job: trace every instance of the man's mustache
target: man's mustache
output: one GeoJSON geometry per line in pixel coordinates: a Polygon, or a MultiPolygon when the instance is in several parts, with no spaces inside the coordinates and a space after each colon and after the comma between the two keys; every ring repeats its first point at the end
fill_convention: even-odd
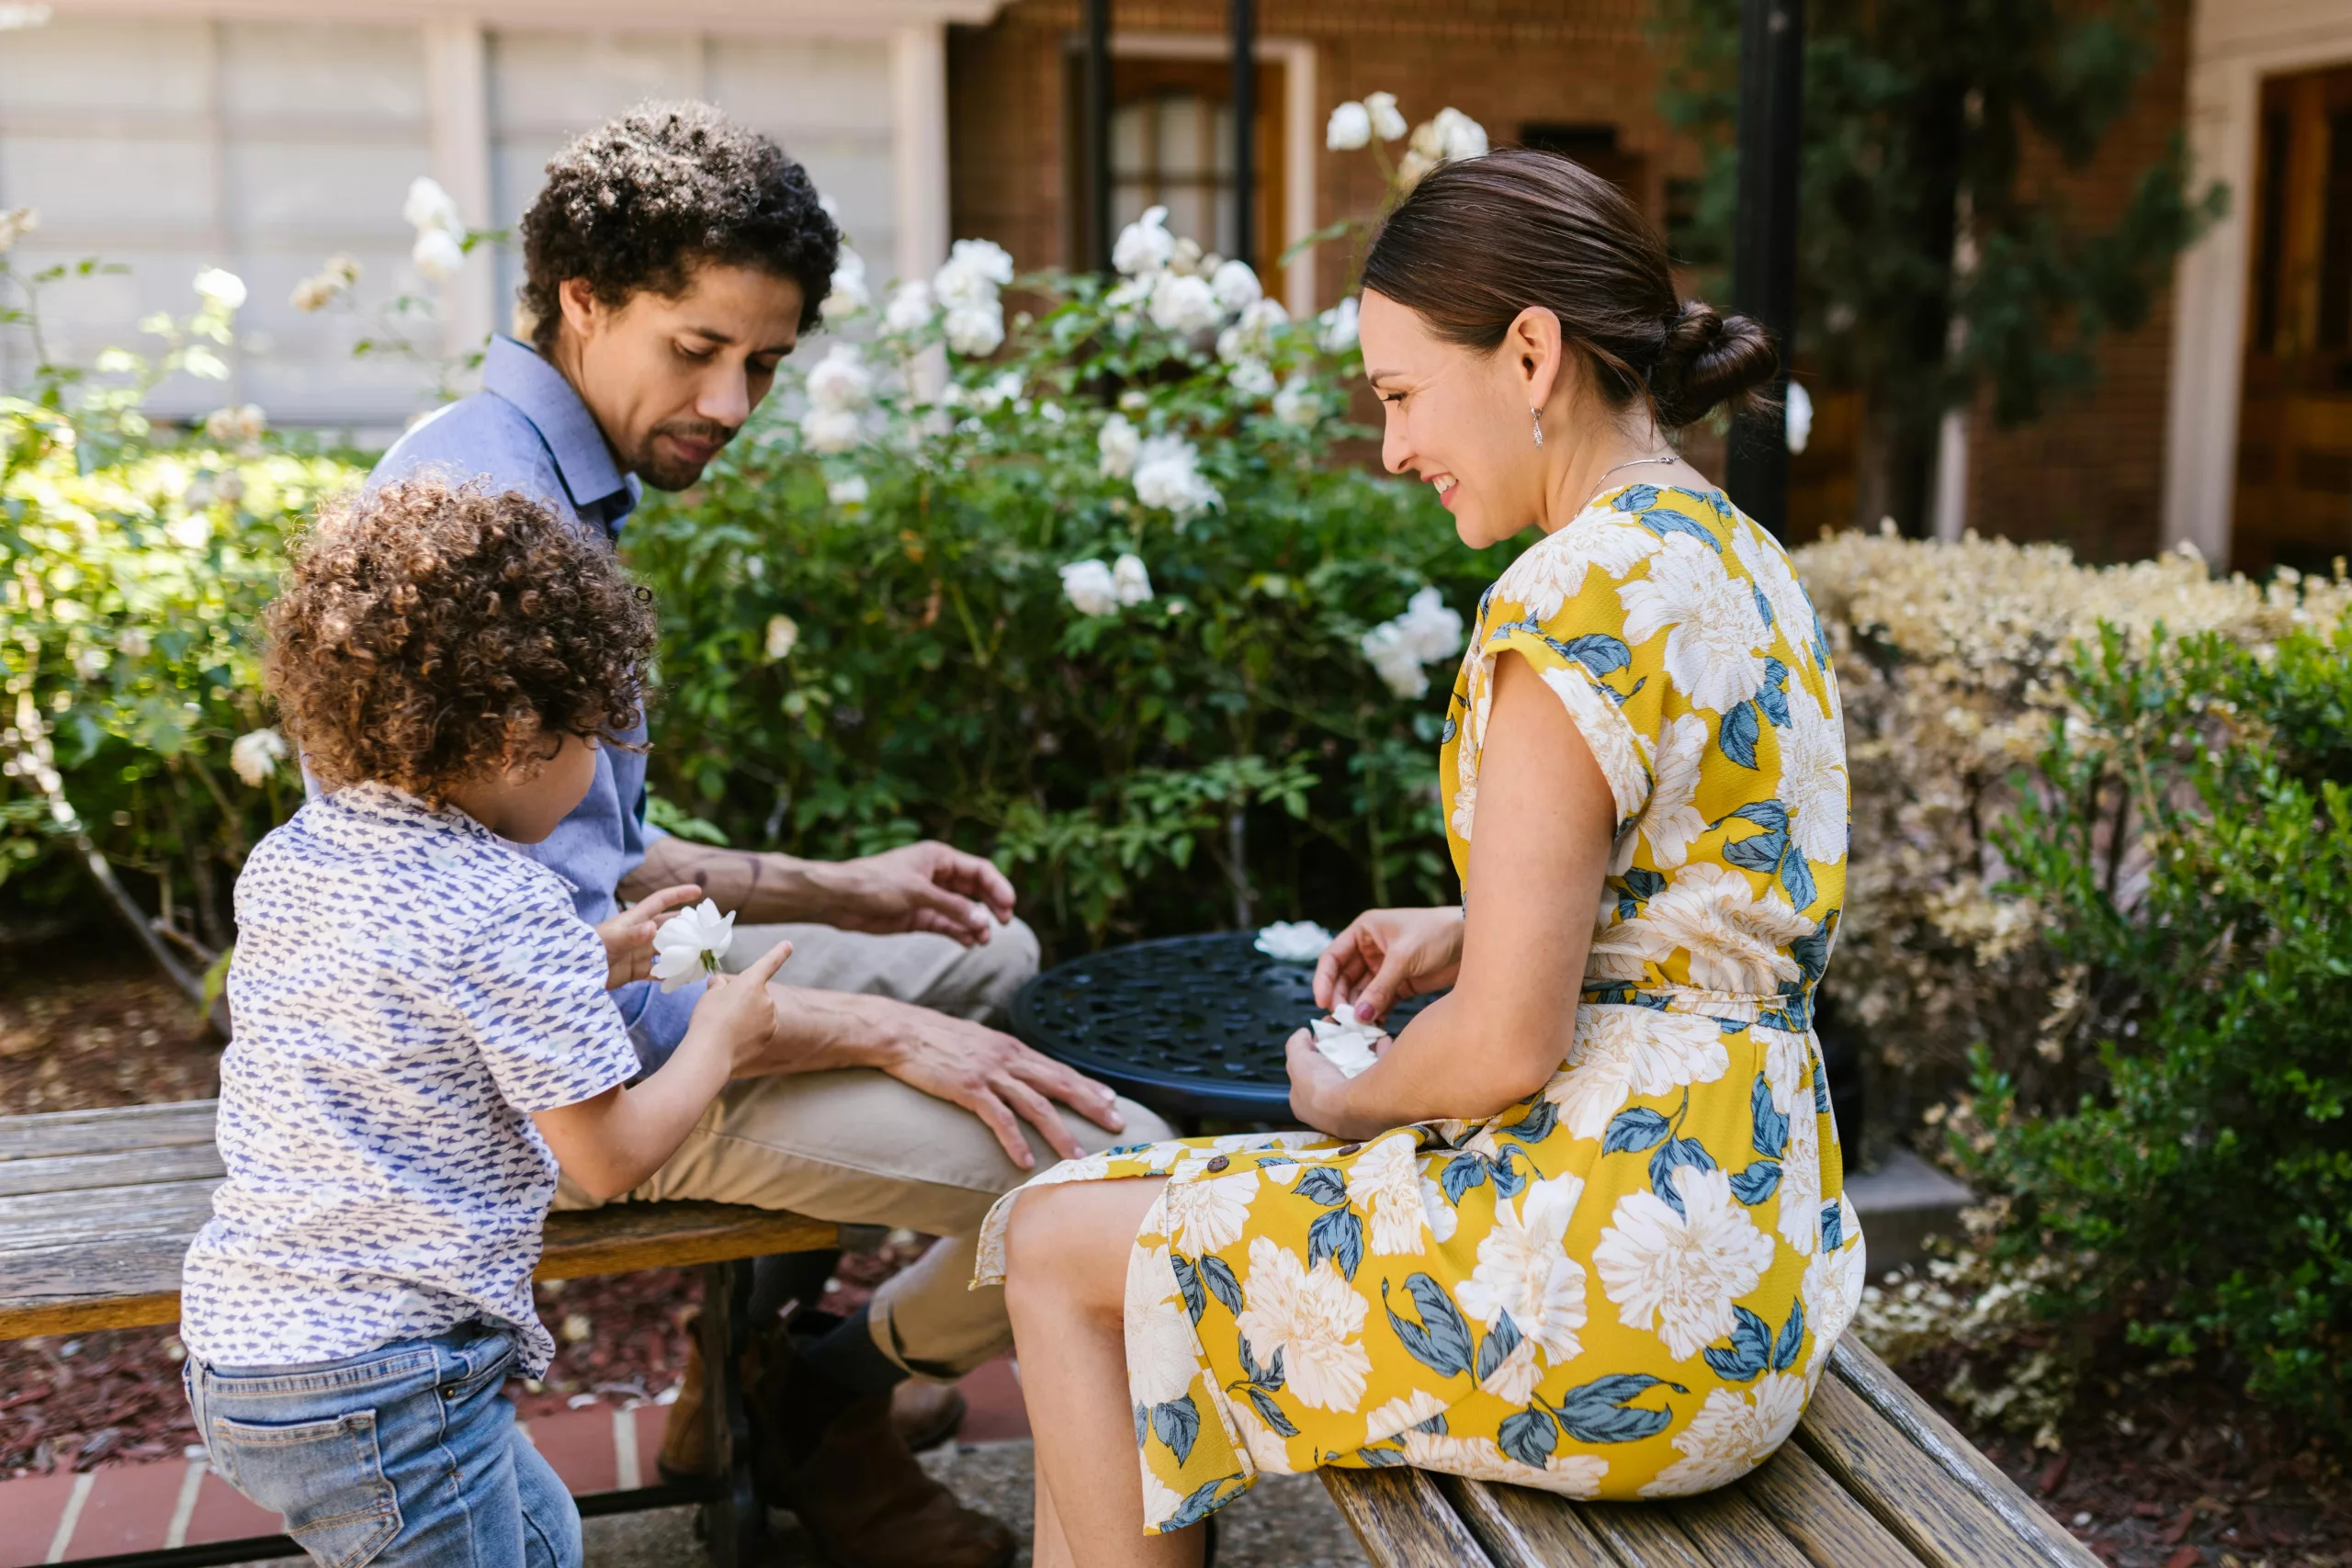
{"type": "Polygon", "coordinates": [[[728,426],[715,422],[686,420],[667,422],[656,425],[650,433],[655,435],[665,434],[709,442],[722,446],[731,441],[740,430],[741,426],[728,426]]]}

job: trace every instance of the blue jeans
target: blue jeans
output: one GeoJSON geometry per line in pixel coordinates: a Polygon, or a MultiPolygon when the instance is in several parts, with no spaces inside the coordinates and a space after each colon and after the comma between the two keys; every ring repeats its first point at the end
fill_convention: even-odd
{"type": "Polygon", "coordinates": [[[256,1504],[283,1516],[287,1531],[324,1568],[579,1568],[583,1558],[579,1516],[565,1486],[520,1430],[501,1389],[516,1359],[511,1333],[471,1325],[433,1338],[399,1342],[358,1356],[310,1365],[253,1368],[211,1367],[190,1358],[183,1370],[192,1411],[214,1471],[256,1504]]]}

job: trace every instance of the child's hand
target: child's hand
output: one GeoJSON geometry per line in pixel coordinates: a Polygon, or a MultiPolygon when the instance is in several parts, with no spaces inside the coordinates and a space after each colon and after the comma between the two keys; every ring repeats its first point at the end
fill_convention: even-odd
{"type": "Polygon", "coordinates": [[[653,942],[655,931],[676,910],[698,901],[705,894],[699,886],[689,884],[664,888],[594,927],[605,947],[608,964],[607,989],[650,977],[655,955],[653,942]]]}
{"type": "Polygon", "coordinates": [[[691,1015],[688,1032],[712,1033],[724,1043],[735,1071],[754,1063],[764,1052],[775,1029],[776,1018],[775,1001],[768,983],[793,951],[790,942],[779,942],[739,975],[715,976],[691,1015]]]}

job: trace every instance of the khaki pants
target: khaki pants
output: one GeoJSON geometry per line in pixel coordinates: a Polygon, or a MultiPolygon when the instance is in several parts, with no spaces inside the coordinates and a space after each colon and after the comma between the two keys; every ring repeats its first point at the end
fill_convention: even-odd
{"type": "MultiPolygon", "coordinates": [[[[726,1088],[666,1166],[622,1201],[696,1199],[787,1210],[829,1222],[910,1228],[945,1238],[912,1267],[884,1283],[870,1307],[870,1329],[882,1353],[911,1372],[944,1379],[961,1375],[1010,1347],[1001,1290],[969,1290],[978,1226],[996,1197],[1026,1179],[977,1116],[873,1069],[850,1069],[737,1080],[726,1088]]],[[[1036,969],[1038,948],[1033,932],[1017,919],[977,949],[930,934],[876,936],[802,924],[741,927],[729,954],[729,968],[741,968],[784,939],[796,944],[784,974],[793,985],[887,997],[978,1021],[1001,1024],[1020,985],[1036,969]]],[[[1170,1136],[1165,1122],[1144,1107],[1121,1100],[1127,1129],[1116,1135],[1067,1112],[1063,1122],[1086,1151],[1170,1136]]],[[[555,1201],[560,1209],[594,1207],[594,1203],[566,1181],[555,1201]]],[[[1025,1125],[1039,1170],[1058,1157],[1025,1125]]]]}

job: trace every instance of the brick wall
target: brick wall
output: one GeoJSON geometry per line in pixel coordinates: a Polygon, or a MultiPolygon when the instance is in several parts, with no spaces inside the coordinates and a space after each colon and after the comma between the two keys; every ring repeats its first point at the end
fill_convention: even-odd
{"type": "MultiPolygon", "coordinates": [[[[2160,547],[2172,310],[2169,294],[2159,294],[2143,326],[2108,342],[2098,354],[2098,380],[2088,392],[2059,400],[2034,424],[2005,432],[1980,408],[1973,419],[1968,515],[1976,531],[2019,540],[2065,540],[2086,559],[2104,561],[2146,557],[2160,547]]],[[[2157,55],[2132,106],[2086,166],[2072,170],[2045,150],[2032,158],[2028,172],[2052,207],[2079,225],[2104,226],[2120,215],[2141,172],[2162,156],[2186,115],[2188,0],[2164,0],[2157,11],[2157,55]]]]}

